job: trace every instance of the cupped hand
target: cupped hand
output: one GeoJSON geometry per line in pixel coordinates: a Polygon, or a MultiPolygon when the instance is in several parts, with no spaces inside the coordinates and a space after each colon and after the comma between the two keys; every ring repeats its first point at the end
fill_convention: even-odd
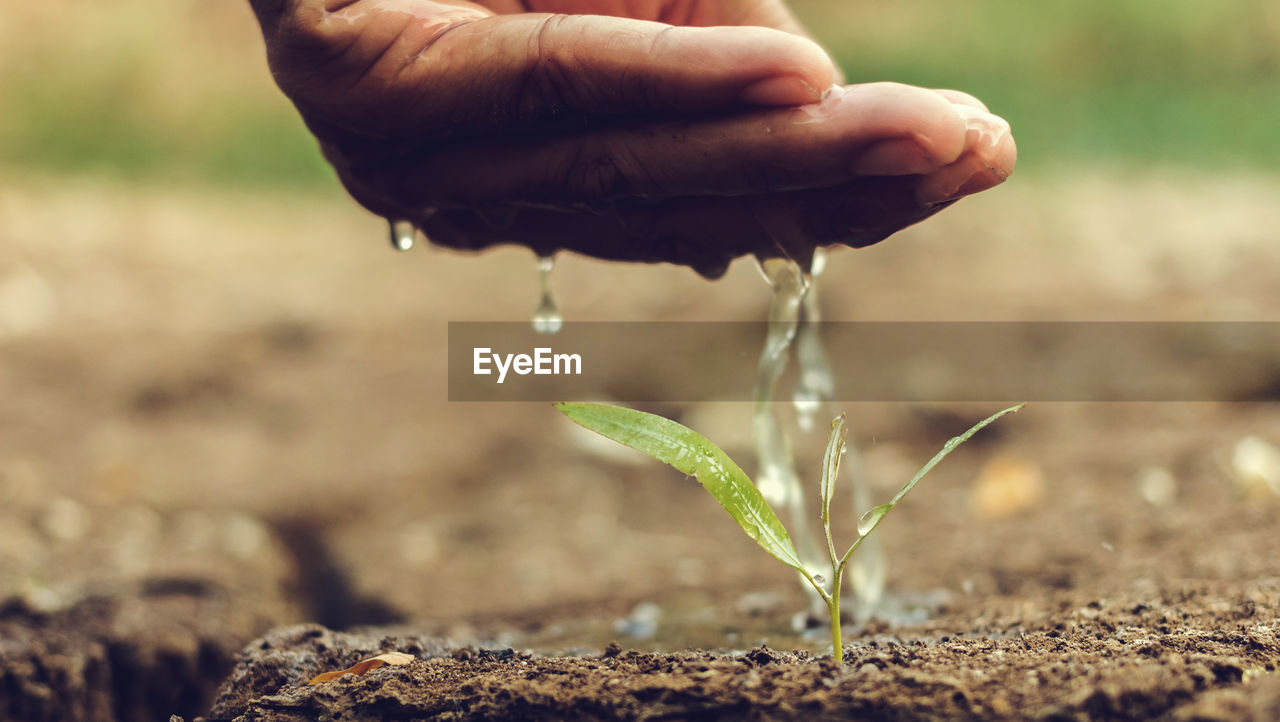
{"type": "Polygon", "coordinates": [[[971,193],[999,184],[1012,172],[1017,153],[1007,125],[968,94],[887,83],[838,86],[839,73],[823,50],[807,38],[781,1],[500,1],[481,3],[422,0],[254,0],[276,81],[294,102],[352,197],[380,216],[413,221],[434,243],[471,249],[516,242],[545,255],[563,248],[606,259],[681,263],[714,277],[739,255],[807,257],[818,244],[870,245],[971,193]]]}

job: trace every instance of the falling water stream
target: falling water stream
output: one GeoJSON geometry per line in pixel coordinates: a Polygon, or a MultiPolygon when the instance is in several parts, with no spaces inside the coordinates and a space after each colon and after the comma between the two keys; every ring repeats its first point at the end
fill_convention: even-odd
{"type": "MultiPolygon", "coordinates": [[[[786,367],[800,321],[802,304],[811,280],[793,260],[772,257],[760,262],[760,268],[772,292],[769,306],[767,332],[758,367],[753,397],[752,431],[758,459],[755,483],[771,507],[787,509],[791,535],[796,543],[800,558],[811,574],[819,573],[824,568],[824,557],[809,522],[818,515],[806,513],[803,487],[796,473],[790,435],[784,427],[776,404],[772,401],[777,384],[786,367]]],[[[820,612],[822,601],[812,592],[811,605],[820,612]]]]}
{"type": "Polygon", "coordinates": [[[818,280],[825,268],[826,261],[825,250],[815,249],[807,283],[807,290],[802,299],[802,315],[797,326],[795,343],[799,372],[798,382],[792,396],[800,430],[807,433],[813,430],[815,416],[821,410],[823,402],[832,398],[834,394],[834,383],[832,373],[819,332],[821,317],[820,304],[818,298],[818,280]]]}
{"type": "MultiPolygon", "coordinates": [[[[772,400],[794,345],[798,369],[797,383],[792,395],[798,433],[814,432],[816,416],[834,395],[834,378],[821,337],[820,312],[817,284],[826,264],[825,253],[818,249],[806,274],[794,260],[777,258],[762,261],[759,266],[772,292],[768,314],[769,328],[760,358],[753,398],[753,436],[758,458],[757,485],[770,504],[787,510],[789,525],[803,564],[813,573],[830,565],[810,521],[819,517],[816,502],[812,509],[806,504],[803,484],[797,474],[790,432],[780,416],[780,404],[772,400]]],[[[883,592],[887,570],[883,549],[876,537],[868,537],[848,565],[855,602],[855,616],[864,620],[874,612],[883,592]]],[[[841,466],[852,482],[854,514],[871,507],[870,491],[852,445],[841,466]]],[[[812,613],[821,618],[826,609],[815,591],[811,596],[812,613]]]]}
{"type": "MultiPolygon", "coordinates": [[[[771,289],[767,334],[759,361],[753,395],[752,431],[758,459],[756,484],[772,507],[786,509],[791,532],[803,563],[817,579],[829,563],[811,522],[819,517],[818,508],[807,508],[803,484],[797,474],[790,430],[780,416],[781,404],[773,399],[793,348],[798,366],[797,382],[791,396],[797,433],[825,432],[825,425],[814,424],[825,404],[835,396],[834,377],[821,336],[821,312],[817,284],[827,262],[823,249],[816,249],[808,273],[792,260],[778,257],[761,261],[759,267],[771,289]]],[[[864,620],[874,612],[884,590],[887,568],[883,547],[876,536],[868,537],[848,565],[857,618],[864,620]]],[[[554,335],[563,327],[563,317],[550,290],[549,278],[556,262],[553,256],[538,256],[540,299],[530,322],[537,333],[554,335]]],[[[841,466],[852,482],[854,511],[871,508],[870,491],[856,454],[851,445],[841,466]]],[[[416,227],[407,220],[390,220],[390,239],[393,249],[406,252],[415,245],[416,227]]],[[[821,618],[825,611],[821,599],[806,585],[812,601],[812,613],[821,618]]],[[[864,515],[859,523],[859,533],[866,519],[864,515]]]]}
{"type": "MultiPolygon", "coordinates": [[[[781,258],[765,259],[758,265],[771,289],[767,334],[759,362],[753,396],[752,432],[758,458],[757,485],[772,507],[786,509],[792,534],[803,562],[815,576],[830,564],[811,521],[819,517],[817,508],[808,508],[802,482],[796,470],[791,433],[780,414],[780,403],[772,401],[793,349],[798,365],[797,383],[791,397],[798,433],[825,431],[825,425],[815,425],[815,419],[835,393],[834,376],[821,338],[821,313],[817,284],[827,262],[823,249],[816,249],[808,273],[793,260],[781,258]]],[[[887,568],[883,548],[877,537],[868,537],[848,566],[855,605],[855,616],[864,620],[874,612],[884,589],[887,568]]],[[[563,318],[549,288],[549,277],[555,265],[554,257],[540,256],[537,261],[541,299],[532,316],[532,326],[537,333],[554,334],[563,327],[563,318]]],[[[854,512],[871,507],[870,491],[852,447],[841,465],[852,482],[854,512]]],[[[812,613],[820,618],[825,612],[821,599],[805,584],[811,595],[812,613]]],[[[393,239],[397,238],[399,224],[393,223],[393,239]]],[[[411,244],[413,228],[407,224],[411,244]]]]}

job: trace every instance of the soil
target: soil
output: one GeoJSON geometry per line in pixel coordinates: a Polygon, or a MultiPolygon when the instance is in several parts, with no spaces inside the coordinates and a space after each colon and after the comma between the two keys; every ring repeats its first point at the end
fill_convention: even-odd
{"type": "MultiPolygon", "coordinates": [[[[537,301],[537,277],[529,254],[506,250],[479,257],[387,251],[380,223],[331,200],[65,183],[0,188],[0,632],[0,719],[565,719],[1280,719],[1280,497],[1235,462],[1244,441],[1280,446],[1280,408],[1271,403],[1040,403],[1004,420],[949,457],[877,530],[889,559],[889,596],[869,621],[848,620],[844,667],[830,659],[825,628],[804,628],[806,600],[793,575],[755,548],[701,489],[660,466],[593,444],[543,404],[449,404],[445,399],[445,321],[527,319],[537,301]],[[309,687],[308,679],[392,649],[419,660],[309,687]]],[[[1017,184],[956,208],[875,248],[833,255],[822,292],[832,320],[1277,320],[1276,181],[1263,178],[1116,177],[1093,173],[1017,184]]],[[[551,283],[569,320],[759,320],[764,287],[746,263],[713,284],[676,268],[607,266],[565,257],[551,283]]],[[[848,404],[852,430],[877,496],[887,496],[944,441],[993,409],[991,405],[848,404]]],[[[658,409],[704,432],[750,468],[749,428],[739,404],[683,404],[658,409]]],[[[802,468],[816,472],[818,439],[802,440],[802,468]]],[[[1262,380],[1253,398],[1272,399],[1280,384],[1262,380]]],[[[836,537],[847,538],[856,511],[848,507],[836,537]]],[[[619,359],[619,378],[638,373],[619,359]]]]}
{"type": "MultiPolygon", "coordinates": [[[[973,629],[937,635],[950,627],[943,622],[891,635],[865,630],[846,651],[843,669],[828,656],[760,647],[732,654],[699,651],[644,653],[611,644],[599,656],[545,657],[507,649],[441,648],[430,640],[371,632],[342,636],[309,624],[272,633],[243,654],[211,714],[240,720],[377,719],[795,719],[1168,719],[1273,720],[1280,714],[1280,677],[1275,672],[1280,653],[1273,613],[1259,615],[1257,603],[1245,600],[1234,604],[1192,593],[1152,605],[1125,600],[1094,601],[1066,613],[1037,610],[1034,619],[996,619],[973,629]],[[393,649],[415,654],[421,661],[307,687],[304,681],[317,669],[342,669],[369,656],[393,649]]],[[[1275,610],[1275,589],[1265,603],[1275,610]]]]}

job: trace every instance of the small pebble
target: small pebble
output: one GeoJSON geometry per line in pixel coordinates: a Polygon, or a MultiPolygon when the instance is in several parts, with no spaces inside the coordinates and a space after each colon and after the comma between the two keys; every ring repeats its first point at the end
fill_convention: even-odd
{"type": "Polygon", "coordinates": [[[1150,466],[1142,469],[1137,473],[1136,482],[1140,493],[1144,500],[1153,506],[1159,508],[1167,507],[1174,501],[1177,495],[1177,484],[1176,480],[1170,471],[1164,467],[1150,466]]]}
{"type": "Polygon", "coordinates": [[[656,604],[649,602],[641,602],[635,606],[627,617],[615,621],[614,626],[615,631],[639,639],[650,639],[657,634],[658,624],[662,614],[661,608],[656,604]]]}
{"type": "Polygon", "coordinates": [[[1237,442],[1232,459],[1232,468],[1237,487],[1241,493],[1250,496],[1267,490],[1280,496],[1280,449],[1258,436],[1249,436],[1237,442]]]}
{"type": "Polygon", "coordinates": [[[87,533],[90,523],[90,515],[83,505],[72,499],[65,497],[57,497],[50,502],[41,519],[41,527],[46,534],[55,540],[67,542],[73,542],[81,540],[87,533]]]}
{"type": "Polygon", "coordinates": [[[987,519],[1006,518],[1033,510],[1042,500],[1045,486],[1044,474],[1036,463],[1020,455],[1004,452],[994,456],[980,469],[970,494],[970,508],[975,515],[987,519]]]}

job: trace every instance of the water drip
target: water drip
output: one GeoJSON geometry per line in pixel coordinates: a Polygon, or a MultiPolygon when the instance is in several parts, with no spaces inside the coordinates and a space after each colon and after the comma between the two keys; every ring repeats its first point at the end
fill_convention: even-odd
{"type": "Polygon", "coordinates": [[[797,328],[796,351],[799,375],[792,399],[797,416],[797,423],[801,430],[807,433],[814,429],[814,420],[824,403],[834,397],[834,378],[822,342],[820,330],[821,314],[817,282],[826,265],[825,251],[819,247],[814,252],[809,274],[806,280],[807,292],[802,299],[801,318],[797,328]]]}
{"type": "MultiPolygon", "coordinates": [[[[815,251],[808,275],[793,260],[769,259],[758,265],[772,292],[769,310],[769,329],[759,363],[754,394],[753,434],[758,457],[757,484],[765,498],[776,507],[786,507],[793,538],[806,567],[825,557],[810,529],[811,510],[805,505],[802,483],[796,473],[790,435],[779,418],[773,398],[778,380],[785,370],[789,352],[794,345],[798,367],[797,383],[791,398],[800,432],[814,430],[816,417],[835,392],[834,375],[821,338],[821,311],[817,287],[828,260],[822,249],[815,251]]],[[[865,539],[847,565],[856,617],[865,620],[880,607],[887,575],[887,559],[878,535],[865,539]]],[[[854,509],[868,509],[872,497],[855,448],[849,446],[842,470],[851,480],[854,509]]],[[[868,528],[875,520],[865,516],[858,529],[868,528]]],[[[815,603],[815,613],[822,609],[815,603]]]]}
{"type": "Polygon", "coordinates": [[[550,256],[540,256],[537,261],[537,268],[539,273],[540,293],[540,300],[532,317],[532,326],[535,332],[542,334],[555,334],[563,327],[563,318],[549,288],[549,277],[555,263],[554,258],[550,256]]]}
{"type": "MultiPolygon", "coordinates": [[[[779,418],[776,404],[772,401],[778,381],[785,370],[791,346],[796,336],[802,302],[809,288],[809,280],[793,260],[776,258],[761,261],[759,267],[772,291],[765,344],[759,361],[754,391],[753,434],[758,458],[756,485],[771,506],[784,508],[788,511],[789,525],[801,560],[809,568],[821,565],[825,557],[811,529],[811,514],[805,502],[803,488],[795,470],[790,437],[779,418]]],[[[819,616],[824,606],[817,594],[811,590],[810,599],[814,614],[819,616]]]]}
{"type": "Polygon", "coordinates": [[[391,245],[395,250],[402,251],[408,251],[414,246],[416,233],[416,229],[412,222],[405,220],[389,220],[389,232],[391,245]]]}

